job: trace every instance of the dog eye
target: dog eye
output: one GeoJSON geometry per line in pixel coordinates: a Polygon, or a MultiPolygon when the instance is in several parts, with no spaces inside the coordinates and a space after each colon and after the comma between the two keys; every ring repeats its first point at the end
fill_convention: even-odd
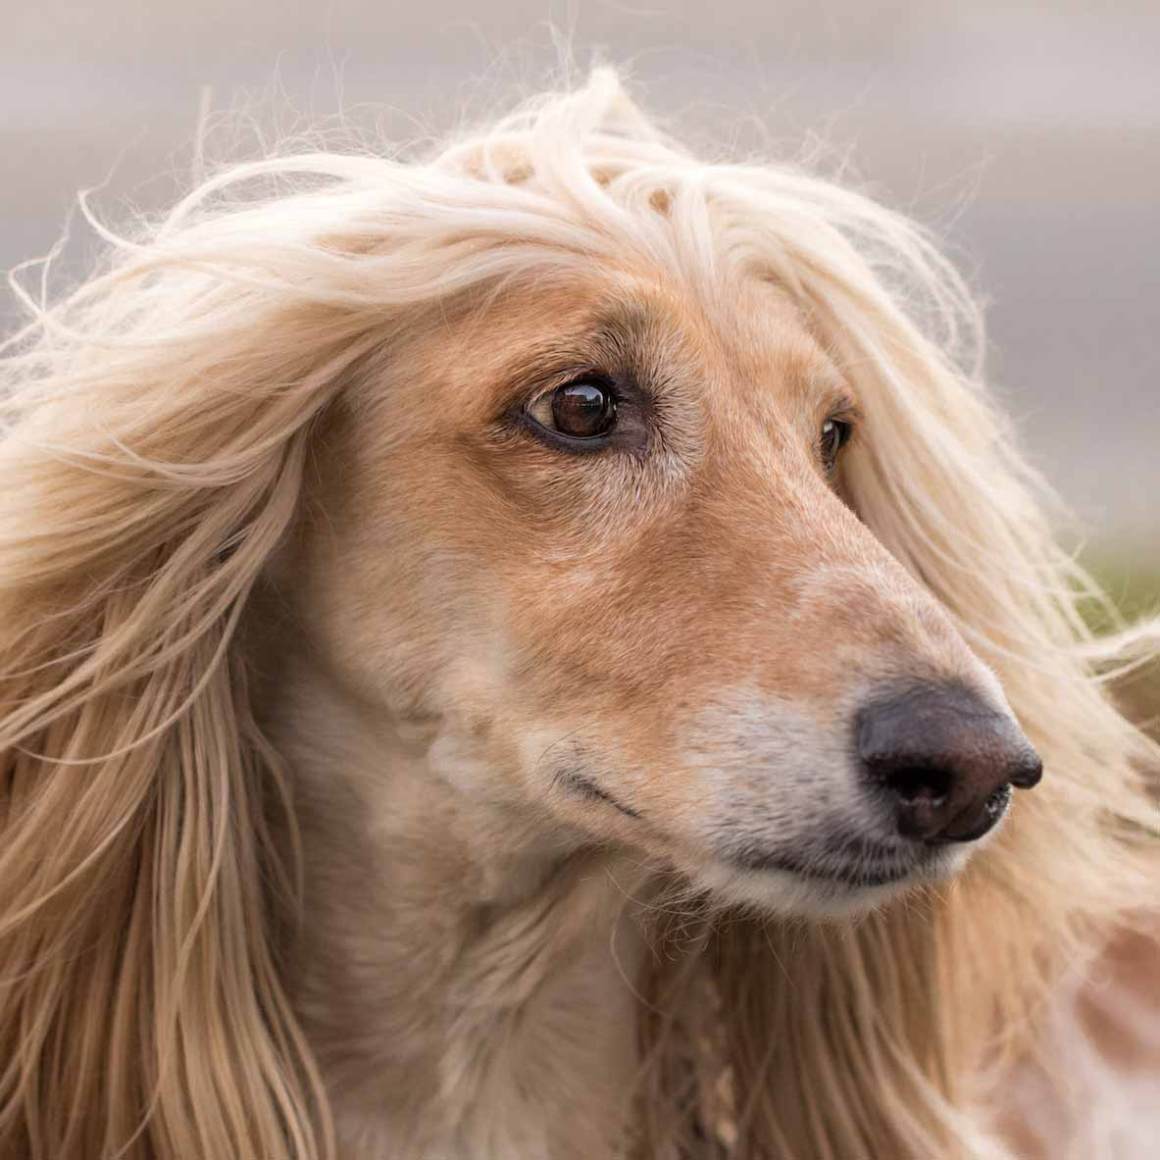
{"type": "Polygon", "coordinates": [[[827,471],[831,471],[835,467],[838,455],[849,440],[852,430],[852,424],[847,421],[835,418],[830,418],[822,425],[819,448],[823,463],[827,471]]]}
{"type": "Polygon", "coordinates": [[[566,384],[537,400],[529,406],[528,413],[535,422],[549,431],[574,439],[593,440],[609,433],[616,423],[616,396],[611,387],[593,379],[584,379],[566,384]]]}

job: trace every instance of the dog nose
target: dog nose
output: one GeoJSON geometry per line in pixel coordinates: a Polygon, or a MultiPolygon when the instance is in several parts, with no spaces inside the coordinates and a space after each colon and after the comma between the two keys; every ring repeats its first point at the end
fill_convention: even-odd
{"type": "Polygon", "coordinates": [[[931,843],[968,842],[985,835],[1002,817],[1010,801],[1012,787],[1032,788],[1042,777],[1042,763],[1010,715],[994,709],[963,686],[928,685],[870,703],[859,712],[856,726],[857,750],[868,780],[887,796],[901,835],[931,843]]]}

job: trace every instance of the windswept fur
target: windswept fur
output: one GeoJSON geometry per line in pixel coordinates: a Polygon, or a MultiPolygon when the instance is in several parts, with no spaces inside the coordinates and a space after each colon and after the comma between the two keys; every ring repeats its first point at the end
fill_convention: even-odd
{"type": "MultiPolygon", "coordinates": [[[[1154,820],[1143,782],[1158,753],[1110,704],[1101,672],[1105,652],[1084,626],[1083,605],[1103,598],[1051,538],[1041,492],[979,379],[980,320],[961,281],[916,228],[870,201],[785,165],[701,162],[658,133],[603,70],[578,92],[551,96],[420,161],[322,153],[276,158],[222,171],[138,239],[111,238],[106,269],[36,320],[13,340],[2,368],[5,424],[0,472],[0,1155],[17,1160],[332,1156],[336,1150],[323,1085],[286,991],[293,943],[285,928],[298,889],[290,773],[254,721],[243,637],[251,599],[285,537],[309,518],[310,471],[328,452],[320,434],[341,395],[437,309],[500,298],[512,279],[578,271],[595,262],[660,270],[711,295],[722,276],[775,282],[794,302],[858,393],[867,424],[841,483],[865,525],[941,604],[974,651],[993,668],[1050,774],[992,846],[960,877],[844,925],[780,919],[683,896],[672,922],[653,917],[642,973],[638,1152],[648,1156],[923,1157],[984,1150],[986,1079],[1034,1050],[1038,1023],[1064,968],[1090,954],[1149,897],[1154,820]]],[[[581,923],[564,874],[543,894],[581,923]]],[[[562,954],[560,932],[544,935],[539,971],[562,954]]],[[[551,907],[528,919],[524,930],[551,931],[551,907]]],[[[1139,630],[1134,647],[1146,660],[1150,636],[1139,630]]]]}

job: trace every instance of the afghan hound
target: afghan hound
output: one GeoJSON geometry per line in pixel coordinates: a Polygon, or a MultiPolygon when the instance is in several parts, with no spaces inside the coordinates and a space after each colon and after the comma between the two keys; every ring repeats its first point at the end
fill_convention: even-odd
{"type": "Polygon", "coordinates": [[[54,306],[16,286],[35,316],[5,347],[0,455],[0,1155],[6,1160],[710,1160],[833,1160],[1098,1154],[1093,1125],[1109,1104],[1087,1081],[1134,1055],[1148,1009],[1130,1023],[1091,1014],[1123,956],[1092,966],[1119,931],[1147,928],[1158,842],[1149,781],[1159,755],[1106,692],[1113,652],[1148,661],[1154,634],[1120,625],[1111,644],[1086,628],[1101,593],[1051,538],[1046,494],[981,380],[979,314],[962,280],[917,227],[864,197],[787,164],[702,161],[656,128],[606,70],[421,156],[295,151],[222,170],[130,238],[108,232],[105,264],[54,306]]]}

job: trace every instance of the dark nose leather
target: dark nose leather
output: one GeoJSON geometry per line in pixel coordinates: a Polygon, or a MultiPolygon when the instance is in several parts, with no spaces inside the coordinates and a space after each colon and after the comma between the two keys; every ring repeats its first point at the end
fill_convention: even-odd
{"type": "Polygon", "coordinates": [[[993,827],[1007,809],[1013,787],[1028,789],[1037,784],[1043,774],[1041,760],[1010,715],[992,707],[964,686],[932,684],[913,687],[871,702],[858,713],[855,744],[867,779],[887,801],[901,835],[929,843],[966,842],[980,838],[993,827]]]}

